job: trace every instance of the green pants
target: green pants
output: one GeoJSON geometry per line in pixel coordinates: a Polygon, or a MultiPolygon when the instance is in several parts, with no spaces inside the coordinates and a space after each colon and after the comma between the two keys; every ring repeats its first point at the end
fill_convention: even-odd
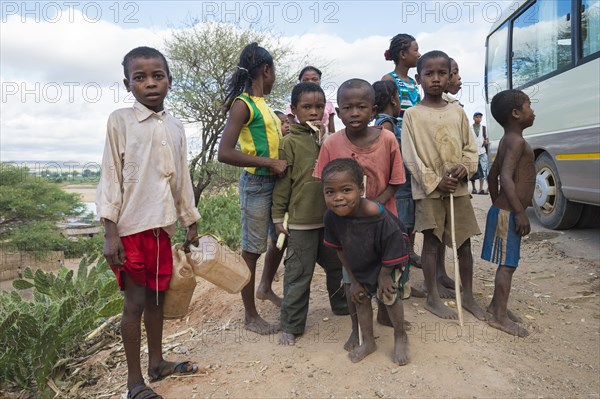
{"type": "Polygon", "coordinates": [[[290,233],[285,260],[284,289],[284,295],[282,303],[280,320],[281,328],[284,332],[298,335],[303,333],[305,329],[309,304],[310,288],[315,266],[318,262],[323,268],[326,274],[326,283],[331,308],[334,314],[348,314],[348,309],[343,288],[341,287],[342,273],[342,266],[335,250],[323,244],[324,228],[309,230],[290,230],[290,233]]]}

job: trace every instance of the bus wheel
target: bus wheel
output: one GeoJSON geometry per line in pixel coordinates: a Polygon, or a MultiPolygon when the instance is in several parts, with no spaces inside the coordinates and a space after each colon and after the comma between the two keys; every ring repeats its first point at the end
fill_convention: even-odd
{"type": "Polygon", "coordinates": [[[587,204],[584,204],[582,212],[580,218],[576,226],[578,228],[596,228],[600,227],[600,207],[587,204]]]}
{"type": "Polygon", "coordinates": [[[551,156],[547,153],[542,153],[536,160],[536,182],[533,200],[533,205],[535,213],[540,222],[546,227],[552,229],[567,229],[572,227],[578,222],[583,208],[582,204],[572,202],[566,199],[561,190],[561,184],[557,169],[551,156]]]}

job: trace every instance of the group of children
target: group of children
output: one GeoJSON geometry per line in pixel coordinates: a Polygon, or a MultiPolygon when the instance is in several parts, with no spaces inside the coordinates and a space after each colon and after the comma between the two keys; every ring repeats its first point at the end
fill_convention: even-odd
{"type": "MultiPolygon", "coordinates": [[[[460,78],[457,65],[442,51],[432,51],[421,56],[415,38],[404,33],[394,37],[384,57],[395,62],[394,70],[372,85],[361,79],[349,79],[338,88],[336,112],[345,128],[334,133],[332,107],[320,86],[321,71],[313,67],[304,68],[291,94],[290,110],[277,116],[264,101],[276,82],[275,64],[269,52],[254,42],[245,47],[231,79],[223,109],[228,115],[219,146],[218,160],[244,168],[239,181],[242,227],[242,256],[251,272],[251,280],[242,291],[245,327],[262,335],[281,330],[279,344],[290,345],[305,331],[314,263],[323,266],[332,313],[352,317],[352,331],[344,347],[354,363],[375,351],[371,297],[378,298],[378,322],[394,327],[393,361],[401,366],[408,363],[408,346],[402,300],[410,295],[408,275],[410,265],[422,267],[425,279],[424,293],[413,287],[413,293],[426,295],[426,308],[441,318],[454,319],[457,315],[441,301],[452,285],[444,266],[444,245],[450,245],[449,203],[453,195],[462,293],[463,306],[479,319],[513,335],[525,336],[528,332],[516,323],[519,318],[507,309],[512,274],[518,263],[520,238],[531,229],[524,211],[533,197],[533,153],[522,137],[522,130],[533,123],[534,115],[527,95],[515,90],[500,92],[492,101],[492,115],[506,130],[488,178],[493,205],[488,215],[482,257],[499,264],[493,299],[486,312],[473,299],[470,237],[479,233],[466,182],[477,170],[477,148],[463,109],[444,98],[460,78]],[[280,323],[269,323],[258,314],[254,297],[256,262],[266,251],[265,264],[256,296],[281,306],[280,323]],[[285,250],[284,298],[276,296],[270,287],[285,250]],[[422,232],[425,238],[420,260],[414,252],[414,232],[422,232]],[[278,250],[275,245],[277,234],[287,235],[287,247],[278,250]],[[416,81],[407,75],[410,68],[417,67],[416,81]],[[421,100],[417,84],[425,95],[421,100]]],[[[152,382],[173,374],[195,373],[198,367],[189,361],[173,362],[162,359],[163,298],[173,270],[170,238],[177,222],[188,229],[184,248],[196,237],[198,214],[187,169],[187,149],[183,126],[164,109],[164,101],[172,81],[166,58],[156,50],[140,46],[124,56],[125,87],[137,99],[133,107],[115,111],[109,118],[101,181],[97,193],[97,209],[106,231],[104,254],[126,296],[121,327],[128,368],[128,398],[161,398],[145,384],[140,365],[141,318],[143,314],[148,338],[148,374],[152,382]]]]}

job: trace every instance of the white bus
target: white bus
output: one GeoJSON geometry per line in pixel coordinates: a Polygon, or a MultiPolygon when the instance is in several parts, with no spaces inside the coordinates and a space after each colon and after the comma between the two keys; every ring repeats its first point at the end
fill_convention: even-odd
{"type": "Polygon", "coordinates": [[[600,221],[600,133],[600,0],[530,0],[513,3],[491,30],[486,41],[486,66],[485,70],[486,118],[493,152],[504,132],[491,116],[490,101],[497,92],[507,89],[521,89],[530,96],[536,116],[535,125],[525,130],[524,136],[535,152],[537,173],[533,204],[536,215],[544,226],[555,229],[598,226],[600,221]]]}

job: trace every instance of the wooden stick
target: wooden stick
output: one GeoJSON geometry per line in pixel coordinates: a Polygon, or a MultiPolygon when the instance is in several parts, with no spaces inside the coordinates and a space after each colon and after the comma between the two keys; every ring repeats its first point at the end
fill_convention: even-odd
{"type": "Polygon", "coordinates": [[[460,287],[461,286],[459,265],[457,253],[457,249],[455,233],[454,203],[454,197],[452,193],[450,195],[450,206],[451,228],[451,236],[452,244],[455,275],[455,293],[459,319],[459,323],[462,328],[463,322],[462,301],[460,287]]]}
{"type": "MultiPolygon", "coordinates": [[[[285,242],[286,236],[284,233],[280,233],[278,237],[276,245],[277,249],[281,250],[282,249],[285,242]]],[[[284,215],[283,226],[283,228],[287,230],[288,224],[289,215],[287,211],[284,215]]]]}

